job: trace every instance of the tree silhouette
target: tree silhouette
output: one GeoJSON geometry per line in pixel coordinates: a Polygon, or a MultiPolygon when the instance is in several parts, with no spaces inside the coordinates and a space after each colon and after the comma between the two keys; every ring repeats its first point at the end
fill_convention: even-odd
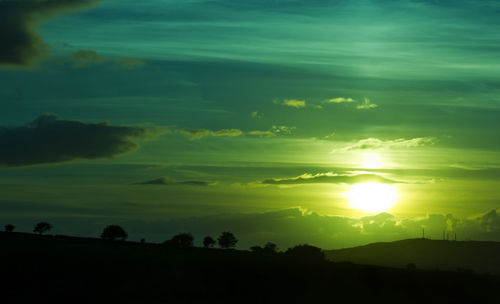
{"type": "Polygon", "coordinates": [[[118,239],[125,240],[128,236],[124,229],[121,226],[117,225],[108,225],[103,231],[101,234],[101,238],[107,240],[113,240],[118,239]]]}
{"type": "Polygon", "coordinates": [[[44,222],[40,222],[36,224],[33,231],[35,233],[39,233],[37,234],[41,235],[52,228],[52,226],[50,223],[44,222]]]}
{"type": "Polygon", "coordinates": [[[257,246],[254,246],[250,247],[250,250],[255,253],[261,253],[263,249],[261,246],[255,245],[257,246]]]}
{"type": "Polygon", "coordinates": [[[264,247],[258,246],[254,246],[250,247],[250,250],[255,253],[269,255],[274,255],[278,254],[278,250],[277,245],[271,242],[267,242],[264,247]]]}
{"type": "Polygon", "coordinates": [[[303,245],[298,245],[292,248],[290,248],[285,252],[285,256],[286,256],[295,260],[299,260],[304,262],[313,263],[323,262],[327,260],[324,252],[320,248],[305,244],[303,245]]]}
{"type": "Polygon", "coordinates": [[[170,247],[181,248],[186,248],[193,247],[194,241],[194,237],[189,233],[182,233],[172,237],[171,239],[163,243],[166,245],[170,247]]]}
{"type": "Polygon", "coordinates": [[[4,226],[6,232],[13,232],[15,228],[15,226],[11,224],[8,224],[4,226]]]}
{"type": "Polygon", "coordinates": [[[238,241],[232,232],[223,232],[219,238],[218,239],[218,243],[221,248],[234,248],[236,244],[238,241]]]}
{"type": "Polygon", "coordinates": [[[209,248],[213,247],[216,243],[216,242],[212,237],[208,236],[206,236],[203,241],[203,244],[204,248],[209,248]]]}
{"type": "Polygon", "coordinates": [[[266,243],[266,244],[262,250],[263,250],[263,253],[271,255],[274,255],[278,253],[278,248],[276,244],[271,242],[266,243]]]}

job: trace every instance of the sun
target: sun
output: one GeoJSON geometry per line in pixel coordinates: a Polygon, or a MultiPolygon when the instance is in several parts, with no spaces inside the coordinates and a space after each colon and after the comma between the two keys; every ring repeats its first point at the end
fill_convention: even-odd
{"type": "Polygon", "coordinates": [[[363,183],[352,185],[350,190],[344,194],[349,200],[350,206],[351,208],[361,210],[367,212],[382,212],[387,211],[398,201],[398,194],[396,190],[393,186],[387,184],[371,183],[363,183]]]}

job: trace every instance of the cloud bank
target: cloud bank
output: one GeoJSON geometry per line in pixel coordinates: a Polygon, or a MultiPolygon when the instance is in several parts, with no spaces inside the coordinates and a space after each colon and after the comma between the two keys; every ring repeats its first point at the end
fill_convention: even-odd
{"type": "Polygon", "coordinates": [[[137,149],[139,145],[133,139],[145,138],[151,135],[154,131],[140,127],[126,126],[111,126],[106,123],[87,123],[71,120],[62,120],[53,114],[48,113],[42,115],[26,126],[16,127],[0,127],[0,166],[11,167],[64,162],[79,159],[89,159],[108,158],[137,149]]]}
{"type": "Polygon", "coordinates": [[[49,19],[64,13],[86,9],[98,4],[101,0],[0,0],[0,66],[29,67],[38,59],[46,53],[47,45],[37,33],[36,30],[39,26],[49,19]]]}

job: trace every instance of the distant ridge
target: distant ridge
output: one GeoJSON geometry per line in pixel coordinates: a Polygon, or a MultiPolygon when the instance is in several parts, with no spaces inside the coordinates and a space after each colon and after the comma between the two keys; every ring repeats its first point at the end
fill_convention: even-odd
{"type": "Polygon", "coordinates": [[[468,241],[451,241],[420,239],[406,239],[401,241],[374,243],[357,247],[326,251],[326,254],[329,259],[337,262],[346,261],[363,264],[404,268],[409,264],[414,264],[417,268],[421,269],[461,271],[474,271],[480,273],[500,274],[500,242],[468,241]]]}

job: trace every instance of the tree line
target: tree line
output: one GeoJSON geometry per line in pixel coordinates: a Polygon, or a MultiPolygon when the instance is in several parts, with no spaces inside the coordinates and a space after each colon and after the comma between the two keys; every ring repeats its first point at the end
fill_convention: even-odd
{"type": "MultiPolygon", "coordinates": [[[[206,236],[203,241],[203,247],[208,248],[212,248],[218,244],[220,248],[226,249],[235,247],[238,241],[238,240],[232,232],[224,231],[216,240],[210,236],[206,236]]],[[[190,233],[181,233],[174,236],[169,240],[162,243],[169,247],[183,248],[194,247],[194,236],[190,233]]],[[[100,236],[102,239],[111,241],[118,240],[125,240],[129,237],[127,233],[120,225],[108,225],[103,230],[100,236]]],[[[45,222],[39,222],[34,227],[33,232],[41,235],[47,232],[53,228],[52,224],[45,222]]],[[[6,232],[12,232],[15,230],[15,226],[11,224],[6,224],[4,228],[6,232]]],[[[141,239],[141,243],[145,243],[145,239],[141,239]]]]}
{"type": "MultiPolygon", "coordinates": [[[[270,256],[277,255],[283,255],[290,258],[304,260],[320,262],[325,261],[326,257],[323,251],[317,247],[305,244],[292,247],[281,253],[275,243],[268,242],[263,246],[254,246],[250,247],[250,251],[259,255],[266,255],[270,256]]],[[[217,245],[223,249],[233,249],[239,241],[232,232],[225,231],[216,239],[210,236],[205,236],[202,243],[204,248],[213,248],[217,245]]],[[[181,233],[174,236],[170,239],[163,242],[162,245],[169,248],[173,248],[184,249],[194,247],[194,236],[190,233],[181,233]]],[[[100,236],[102,240],[111,241],[125,241],[128,237],[127,231],[118,225],[108,225],[103,230],[100,236]]],[[[33,227],[33,232],[37,234],[42,235],[54,227],[48,222],[39,222],[33,227]]],[[[15,229],[15,225],[8,224],[4,226],[6,232],[12,233],[15,229]]],[[[144,237],[139,243],[146,243],[144,237]]]]}

